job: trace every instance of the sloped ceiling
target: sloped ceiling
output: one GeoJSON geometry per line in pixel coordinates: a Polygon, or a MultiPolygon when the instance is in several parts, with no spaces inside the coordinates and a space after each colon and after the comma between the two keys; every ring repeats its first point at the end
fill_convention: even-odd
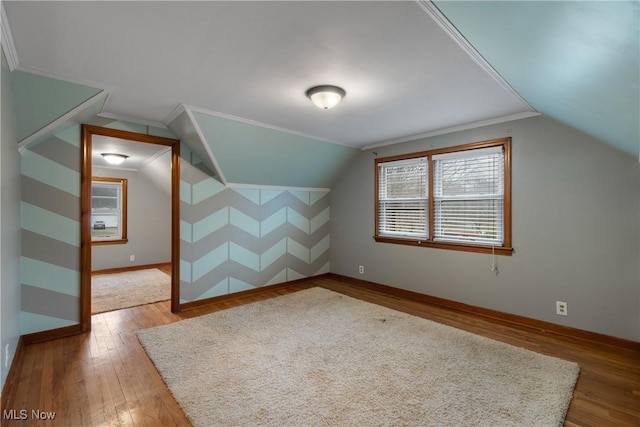
{"type": "Polygon", "coordinates": [[[197,126],[205,137],[205,141],[217,161],[220,175],[225,183],[250,184],[263,183],[274,186],[291,186],[293,182],[297,187],[330,188],[341,173],[358,152],[356,148],[327,142],[243,122],[215,116],[200,112],[192,111],[197,126]]]}
{"type": "MultiPolygon", "coordinates": [[[[638,130],[638,2],[436,2],[420,1],[412,2],[208,2],[35,2],[3,1],[3,36],[3,47],[17,72],[56,79],[70,86],[66,95],[73,103],[94,93],[110,95],[100,110],[100,117],[166,127],[181,138],[225,184],[330,187],[358,149],[459,129],[531,116],[542,112],[638,157],[640,150],[638,130]],[[336,84],[346,88],[347,96],[335,109],[324,111],[315,108],[304,95],[307,88],[319,84],[336,84]]],[[[55,95],[39,91],[49,102],[55,95]]],[[[44,118],[49,108],[36,115],[44,118]]]]}
{"type": "Polygon", "coordinates": [[[168,125],[177,104],[193,105],[211,112],[262,123],[318,139],[361,147],[458,125],[535,112],[518,95],[469,56],[432,17],[421,2],[374,1],[366,2],[342,1],[331,2],[287,1],[247,2],[211,1],[189,2],[173,1],[139,2],[84,1],[74,2],[54,1],[42,2],[5,1],[5,7],[22,69],[46,72],[82,82],[98,82],[100,86],[114,88],[104,113],[168,125]],[[336,109],[319,111],[305,96],[307,88],[323,84],[334,84],[344,87],[348,95],[336,109]]]}
{"type": "Polygon", "coordinates": [[[457,29],[523,98],[537,110],[610,144],[633,156],[639,156],[640,149],[640,1],[435,1],[437,6],[457,29]]]}
{"type": "MultiPolygon", "coordinates": [[[[100,135],[93,135],[92,140],[92,166],[110,169],[119,169],[139,172],[153,162],[171,152],[171,148],[166,146],[126,140],[117,138],[100,135]],[[117,153],[127,156],[126,161],[116,167],[106,161],[102,155],[104,153],[117,153]]],[[[170,170],[170,162],[163,162],[169,166],[166,170],[170,170]]]]}

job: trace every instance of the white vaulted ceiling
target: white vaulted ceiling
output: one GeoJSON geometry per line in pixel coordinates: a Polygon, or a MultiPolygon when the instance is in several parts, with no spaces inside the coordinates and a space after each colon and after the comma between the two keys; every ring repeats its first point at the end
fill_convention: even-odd
{"type": "Polygon", "coordinates": [[[116,2],[9,2],[4,2],[13,37],[19,70],[38,73],[109,90],[110,95],[102,113],[109,116],[168,125],[180,105],[194,106],[213,115],[232,116],[317,139],[359,147],[475,123],[530,115],[536,113],[519,95],[466,50],[427,11],[434,5],[417,2],[116,2]],[[348,91],[344,101],[331,111],[318,110],[304,95],[309,87],[321,84],[336,84],[348,91]]]}
{"type": "Polygon", "coordinates": [[[640,5],[639,1],[415,1],[194,1],[44,1],[3,1],[2,47],[12,70],[12,87],[16,96],[19,148],[39,143],[47,133],[78,123],[113,120],[169,128],[162,130],[185,142],[223,184],[331,188],[359,149],[541,114],[547,115],[638,158],[640,151],[640,5]],[[348,94],[337,107],[323,112],[304,96],[308,88],[329,83],[343,87],[348,94]]]}
{"type": "MultiPolygon", "coordinates": [[[[161,157],[171,152],[170,147],[166,146],[132,141],[98,135],[92,135],[92,163],[94,167],[112,168],[135,171],[139,171],[161,157]],[[127,156],[127,159],[121,164],[115,167],[108,163],[102,156],[103,153],[114,153],[127,156]]],[[[165,162],[167,166],[167,170],[170,170],[170,162],[165,162]]]]}

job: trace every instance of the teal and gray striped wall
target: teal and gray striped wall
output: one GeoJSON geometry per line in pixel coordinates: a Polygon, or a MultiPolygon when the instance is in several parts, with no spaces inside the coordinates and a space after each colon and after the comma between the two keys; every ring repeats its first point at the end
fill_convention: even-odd
{"type": "Polygon", "coordinates": [[[181,303],[212,297],[329,272],[329,222],[330,216],[328,191],[303,191],[255,188],[227,188],[217,181],[188,148],[183,145],[182,154],[180,193],[181,201],[181,303]]]}
{"type": "Polygon", "coordinates": [[[24,334],[79,324],[80,272],[80,128],[76,126],[33,146],[22,153],[21,168],[22,203],[21,208],[22,246],[21,267],[21,332],[24,334]]]}
{"type": "MultiPolygon", "coordinates": [[[[181,240],[180,244],[181,302],[188,302],[329,272],[329,194],[325,191],[302,191],[256,188],[227,188],[210,175],[186,145],[182,143],[180,192],[181,206],[181,240]]],[[[80,323],[79,303],[80,291],[80,127],[75,126],[26,149],[22,152],[21,175],[22,194],[21,213],[22,241],[21,274],[21,333],[25,334],[74,325],[80,323]]],[[[119,123],[99,123],[103,126],[117,127],[119,123]]]]}

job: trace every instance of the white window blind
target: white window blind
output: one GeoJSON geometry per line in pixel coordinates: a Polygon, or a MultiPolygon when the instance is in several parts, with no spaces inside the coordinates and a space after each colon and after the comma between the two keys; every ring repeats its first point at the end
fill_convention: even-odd
{"type": "Polygon", "coordinates": [[[92,181],[91,192],[91,218],[92,240],[97,241],[104,240],[123,239],[123,220],[122,216],[123,204],[123,182],[92,181]]]}
{"type": "Polygon", "coordinates": [[[428,162],[426,157],[378,163],[378,199],[379,203],[378,230],[379,235],[428,238],[428,216],[427,212],[428,202],[428,162]]]}
{"type": "Polygon", "coordinates": [[[504,171],[504,154],[501,146],[482,149],[449,153],[433,156],[434,168],[434,240],[502,245],[503,241],[504,171]]]}

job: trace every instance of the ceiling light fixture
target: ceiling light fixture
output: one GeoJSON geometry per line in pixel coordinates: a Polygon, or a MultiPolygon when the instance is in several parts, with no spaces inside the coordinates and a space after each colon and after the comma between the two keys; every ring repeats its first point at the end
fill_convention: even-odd
{"type": "Polygon", "coordinates": [[[329,109],[337,105],[346,94],[345,90],[339,87],[330,85],[322,85],[313,87],[307,90],[306,94],[316,106],[322,109],[329,109]]]}
{"type": "Polygon", "coordinates": [[[109,163],[114,165],[118,165],[128,158],[128,156],[120,154],[110,153],[102,153],[103,158],[109,163]]]}

